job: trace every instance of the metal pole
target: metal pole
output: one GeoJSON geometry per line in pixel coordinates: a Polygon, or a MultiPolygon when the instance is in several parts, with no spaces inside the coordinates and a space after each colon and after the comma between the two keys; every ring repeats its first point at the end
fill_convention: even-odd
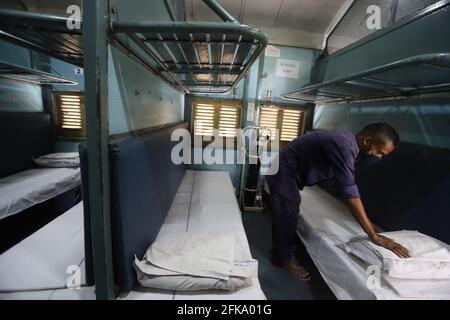
{"type": "Polygon", "coordinates": [[[204,3],[222,19],[223,21],[228,22],[235,23],[239,23],[237,19],[236,19],[223,8],[219,3],[214,0],[203,0],[204,3]]]}
{"type": "Polygon", "coordinates": [[[96,298],[100,300],[115,299],[112,257],[110,211],[110,197],[108,143],[109,136],[108,115],[108,48],[107,44],[108,14],[107,0],[84,0],[83,36],[85,79],[85,99],[87,126],[88,178],[89,191],[89,202],[91,225],[94,274],[96,293],[96,298]]]}

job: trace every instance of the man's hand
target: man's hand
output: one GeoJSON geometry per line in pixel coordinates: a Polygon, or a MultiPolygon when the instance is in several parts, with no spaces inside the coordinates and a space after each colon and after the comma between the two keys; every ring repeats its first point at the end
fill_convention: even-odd
{"type": "Polygon", "coordinates": [[[383,247],[393,252],[401,258],[406,258],[410,257],[408,250],[401,245],[397,243],[391,239],[378,234],[375,225],[371,221],[367,215],[364,208],[363,204],[360,198],[350,198],[346,200],[347,204],[351,212],[356,219],[370,238],[374,243],[383,247]]]}
{"type": "Polygon", "coordinates": [[[385,248],[395,253],[398,257],[403,258],[409,258],[410,256],[408,250],[400,244],[389,238],[381,235],[376,235],[378,236],[371,240],[376,244],[385,248]]]}

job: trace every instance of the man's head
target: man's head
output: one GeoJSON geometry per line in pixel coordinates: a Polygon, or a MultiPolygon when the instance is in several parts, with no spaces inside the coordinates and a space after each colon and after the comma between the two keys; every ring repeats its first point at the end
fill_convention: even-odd
{"type": "Polygon", "coordinates": [[[399,136],[394,128],[384,123],[372,123],[363,128],[357,135],[358,144],[361,151],[362,152],[368,155],[372,155],[380,158],[390,153],[398,146],[399,140],[399,136]]]}

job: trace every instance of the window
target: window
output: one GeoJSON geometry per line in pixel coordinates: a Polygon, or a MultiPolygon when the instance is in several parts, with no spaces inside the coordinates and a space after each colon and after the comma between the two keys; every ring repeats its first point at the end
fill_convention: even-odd
{"type": "MultiPolygon", "coordinates": [[[[262,127],[279,130],[280,140],[282,143],[291,141],[303,134],[304,128],[305,112],[301,110],[275,106],[262,106],[260,109],[260,113],[259,126],[262,127]]],[[[276,138],[275,131],[272,131],[271,138],[272,140],[276,138]]]]}
{"type": "Polygon", "coordinates": [[[53,95],[55,119],[57,124],[58,134],[60,137],[75,138],[86,138],[85,115],[85,106],[83,93],[73,92],[55,92],[53,95]]]}
{"type": "Polygon", "coordinates": [[[240,127],[241,115],[241,106],[237,101],[217,100],[204,100],[196,99],[193,103],[193,126],[195,135],[208,136],[213,136],[213,129],[219,129],[219,137],[236,137],[237,131],[240,127]]]}

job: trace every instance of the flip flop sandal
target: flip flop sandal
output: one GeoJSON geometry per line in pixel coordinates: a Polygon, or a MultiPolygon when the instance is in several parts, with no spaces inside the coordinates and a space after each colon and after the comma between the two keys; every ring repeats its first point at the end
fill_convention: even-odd
{"type": "Polygon", "coordinates": [[[285,266],[271,259],[272,264],[292,274],[298,279],[303,281],[307,281],[311,279],[311,274],[302,267],[297,269],[292,269],[285,266]]]}
{"type": "Polygon", "coordinates": [[[293,269],[283,266],[281,266],[281,268],[287,271],[295,276],[295,278],[303,281],[307,281],[311,279],[311,276],[309,272],[308,272],[303,268],[293,269]]]}

